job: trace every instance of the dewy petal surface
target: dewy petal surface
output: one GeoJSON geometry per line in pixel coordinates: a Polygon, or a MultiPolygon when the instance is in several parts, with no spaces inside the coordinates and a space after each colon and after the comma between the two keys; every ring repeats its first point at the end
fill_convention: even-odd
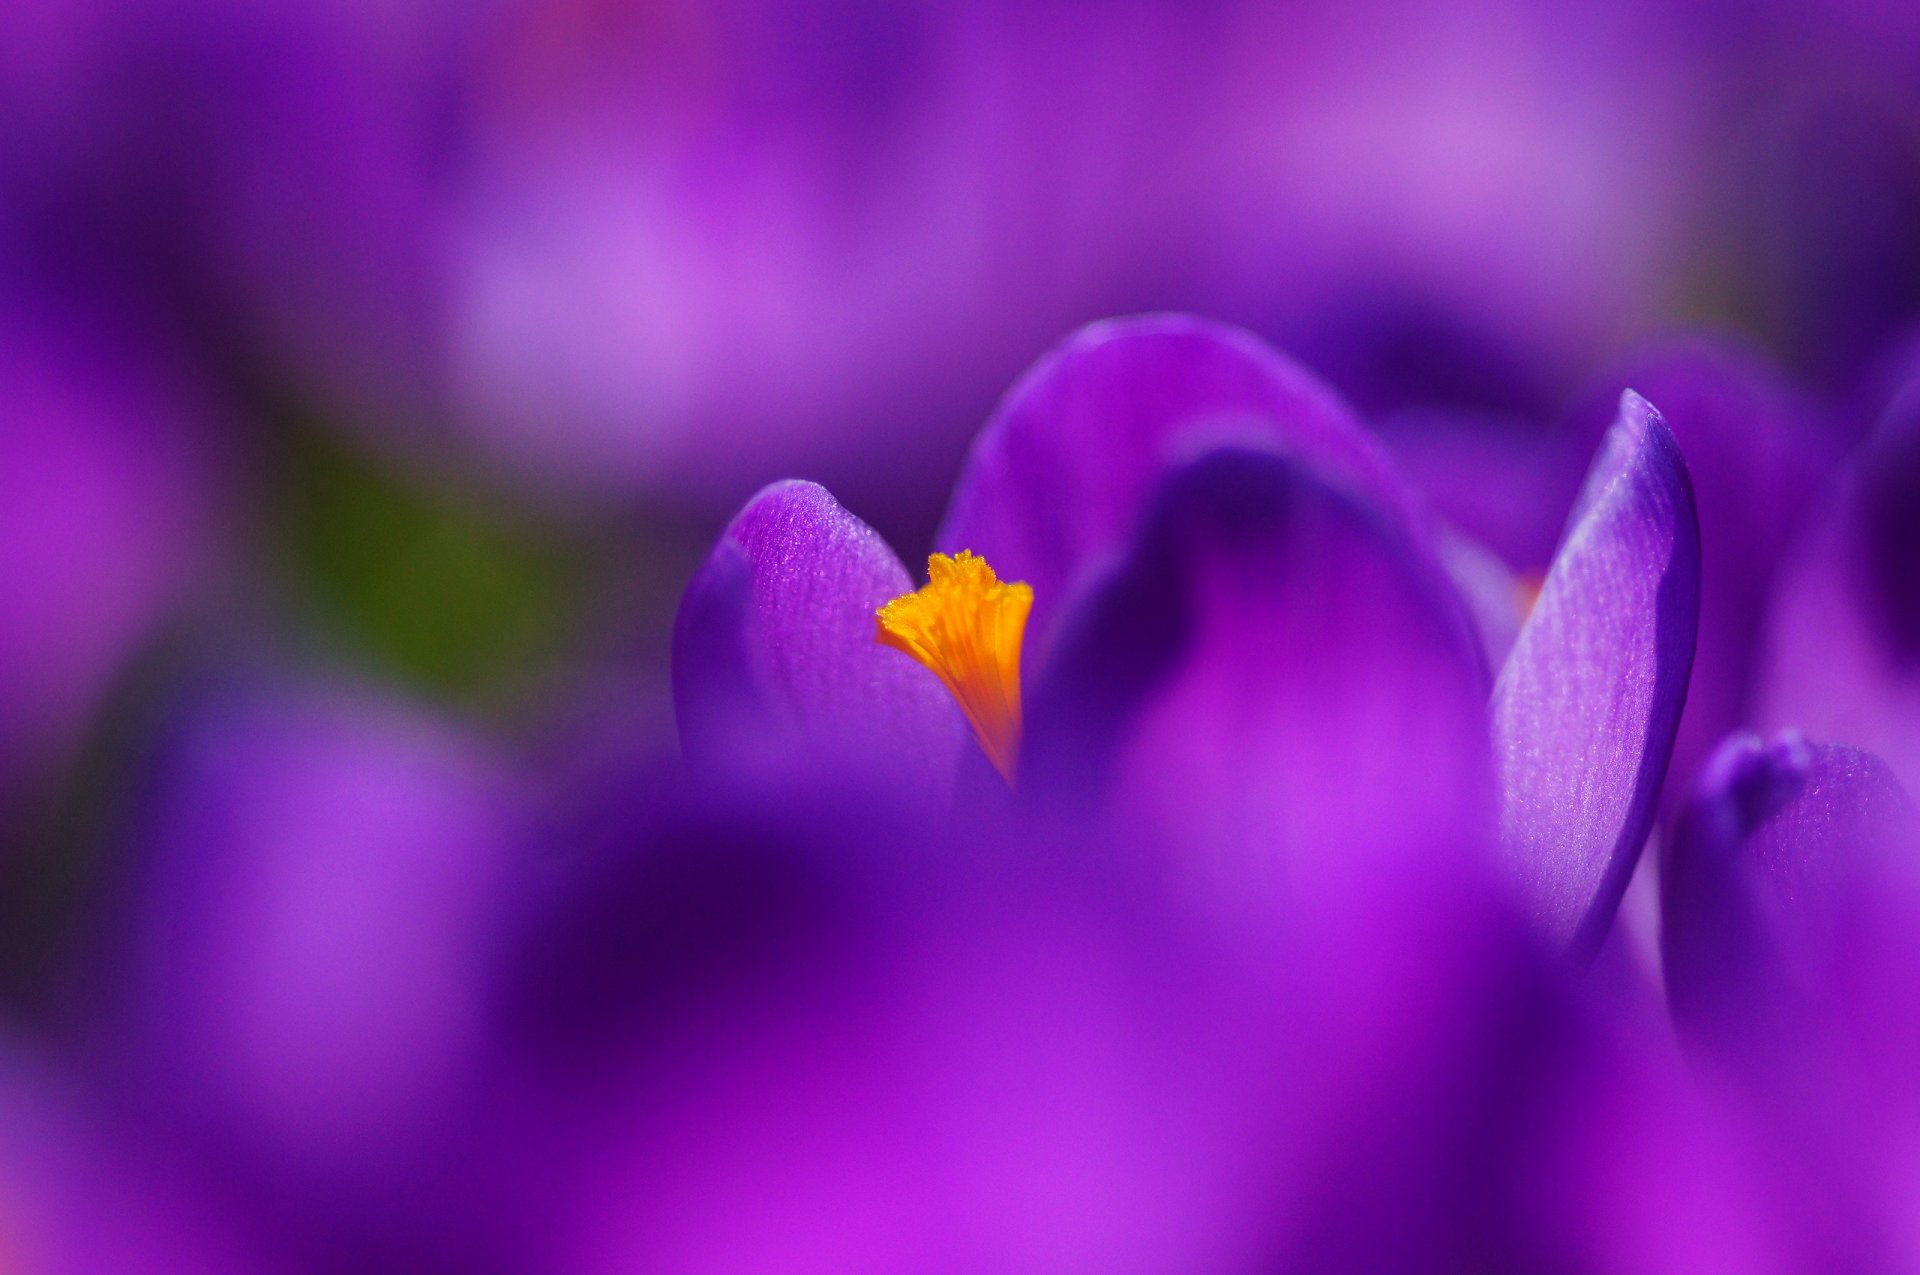
{"type": "Polygon", "coordinates": [[[700,767],[820,765],[933,793],[950,788],[965,728],[958,710],[936,679],[911,660],[874,642],[875,612],[892,599],[913,591],[913,581],[883,539],[815,483],[783,482],[761,491],[738,515],[686,591],[675,626],[674,663],[676,709],[688,758],[700,767]]]}
{"type": "Polygon", "coordinates": [[[1326,385],[1245,331],[1187,316],[1159,315],[1094,324],[1074,335],[1038,363],[1012,390],[976,442],[958,482],[936,545],[948,553],[967,548],[987,558],[1005,578],[1028,581],[1036,591],[1031,626],[1036,655],[1044,657],[1052,622],[1087,570],[1119,551],[1146,501],[1165,471],[1214,443],[1252,441],[1299,453],[1399,516],[1412,507],[1411,497],[1379,447],[1326,385]]]}
{"type": "Polygon", "coordinates": [[[1398,852],[1447,853],[1490,837],[1492,808],[1481,666],[1445,576],[1409,544],[1387,515],[1329,484],[1289,457],[1239,447],[1216,450],[1173,472],[1152,502],[1124,559],[1086,591],[1063,621],[1057,657],[1032,687],[1022,791],[1104,812],[1116,825],[1165,846],[1181,892],[1241,918],[1263,918],[1321,876],[1398,852]]]}
{"type": "Polygon", "coordinates": [[[1493,741],[1502,789],[1502,845],[1536,919],[1555,940],[1588,952],[1604,937],[1652,823],[1684,701],[1695,645],[1699,599],[1699,530],[1686,467],[1668,427],[1648,402],[1629,390],[1622,398],[1620,416],[1602,445],[1542,591],[1497,681],[1492,702],[1493,741]]]}

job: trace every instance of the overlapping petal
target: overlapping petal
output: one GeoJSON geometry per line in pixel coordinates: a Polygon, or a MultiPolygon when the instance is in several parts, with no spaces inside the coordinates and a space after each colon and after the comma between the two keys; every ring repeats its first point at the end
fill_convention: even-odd
{"type": "Polygon", "coordinates": [[[1413,500],[1377,445],[1338,398],[1316,378],[1244,331],[1187,316],[1165,315],[1114,321],[1085,328],[1048,355],[1014,388],[976,441],[936,541],[944,551],[972,550],[985,556],[1005,578],[1025,580],[1035,588],[1032,628],[1043,661],[1053,620],[1089,572],[1117,554],[1160,479],[1172,466],[1222,442],[1252,442],[1292,452],[1363,492],[1391,518],[1412,519],[1413,500]]]}
{"type": "Polygon", "coordinates": [[[1171,846],[1183,890],[1231,913],[1262,915],[1317,875],[1394,851],[1456,853],[1477,843],[1491,813],[1483,673],[1448,582],[1385,512],[1341,490],[1288,456],[1224,447],[1175,470],[1151,504],[1123,558],[1076,601],[1032,697],[1025,783],[1042,799],[1068,794],[1077,805],[1104,806],[1112,820],[1171,846]]]}
{"type": "Polygon", "coordinates": [[[915,587],[896,556],[881,538],[816,484],[786,481],[763,490],[738,515],[686,591],[675,623],[674,659],[675,703],[688,756],[701,767],[808,764],[844,765],[879,779],[894,779],[930,792],[949,788],[965,730],[957,708],[927,670],[875,641],[875,614],[883,604],[915,587]]]}
{"type": "Polygon", "coordinates": [[[1240,1269],[1268,1223],[1251,1172],[1268,1154],[1243,1132],[1273,1089],[1246,1056],[1245,997],[1155,927],[1150,907],[1116,905],[1113,875],[1040,840],[998,839],[963,821],[926,827],[871,820],[871,803],[836,809],[824,783],[800,803],[659,801],[622,846],[537,909],[515,958],[513,1050],[529,1087],[555,1119],[514,1165],[549,1226],[539,1237],[554,1271],[1240,1269]]]}
{"type": "Polygon", "coordinates": [[[1502,841],[1538,922],[1560,941],[1582,951],[1595,948],[1607,929],[1652,823],[1684,701],[1695,645],[1700,588],[1698,527],[1688,474],[1670,430],[1650,404],[1629,390],[1588,478],[1541,594],[1495,685],[1492,704],[1493,740],[1502,790],[1502,841]]]}

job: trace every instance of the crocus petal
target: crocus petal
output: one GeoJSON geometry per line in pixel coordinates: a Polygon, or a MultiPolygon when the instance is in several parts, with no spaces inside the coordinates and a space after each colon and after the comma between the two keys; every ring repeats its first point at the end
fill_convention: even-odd
{"type": "Polygon", "coordinates": [[[875,642],[876,611],[885,603],[915,588],[907,572],[882,538],[815,483],[777,483],[755,496],[735,519],[684,594],[676,621],[673,659],[676,706],[688,759],[701,766],[815,763],[937,791],[950,787],[964,730],[958,709],[933,677],[909,658],[875,642]]]}
{"type": "Polygon", "coordinates": [[[1696,636],[1699,592],[1698,530],[1690,481],[1672,434],[1653,407],[1631,390],[1622,397],[1620,417],[1600,450],[1539,598],[1498,679],[1492,702],[1493,737],[1502,785],[1502,842],[1536,920],[1558,941],[1588,953],[1603,939],[1652,823],[1685,696],[1696,636]]]}
{"type": "Polygon", "coordinates": [[[1605,379],[1610,389],[1576,406],[1564,435],[1600,440],[1617,410],[1617,386],[1630,384],[1658,407],[1684,454],[1696,500],[1702,547],[1698,646],[1671,766],[1678,775],[1693,776],[1727,733],[1749,726],[1766,602],[1781,559],[1800,530],[1800,521],[1823,477],[1841,459],[1839,435],[1821,412],[1761,359],[1732,342],[1694,336],[1640,352],[1605,379]]]}
{"type": "Polygon", "coordinates": [[[1478,840],[1491,807],[1482,668],[1448,583],[1382,514],[1280,455],[1232,447],[1211,452],[1170,475],[1123,559],[1080,598],[1064,621],[1056,658],[1034,687],[1025,775],[1040,798],[1104,805],[1115,822],[1175,846],[1195,890],[1231,912],[1261,911],[1320,872],[1384,850],[1447,851],[1478,840]]]}
{"type": "Polygon", "coordinates": [[[1213,443],[1255,441],[1300,453],[1398,516],[1411,505],[1404,485],[1346,407],[1317,379],[1244,331],[1185,316],[1154,316],[1096,324],[1080,331],[1038,363],[1009,395],[974,445],[936,542],[948,552],[969,549],[986,557],[1004,578],[1026,581],[1036,592],[1029,632],[1037,638],[1036,656],[1044,658],[1051,620],[1090,568],[1117,552],[1164,471],[1213,443]]]}
{"type": "Polygon", "coordinates": [[[1883,761],[1858,749],[1811,743],[1797,732],[1784,732],[1765,744],[1756,736],[1738,736],[1724,743],[1704,772],[1662,862],[1663,952],[1671,1003],[1681,1024],[1710,1045],[1742,1052],[1763,1033],[1789,1028],[1788,1017],[1837,1006],[1847,951],[1860,940],[1871,910],[1894,900],[1915,901],[1914,883],[1920,864],[1920,817],[1883,761]]]}

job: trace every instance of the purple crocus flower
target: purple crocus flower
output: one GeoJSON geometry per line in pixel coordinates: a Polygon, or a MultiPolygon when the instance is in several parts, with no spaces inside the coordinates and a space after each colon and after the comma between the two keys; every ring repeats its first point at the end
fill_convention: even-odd
{"type": "Polygon", "coordinates": [[[1456,563],[1455,575],[1465,588],[1479,582],[1488,612],[1512,605],[1513,593],[1545,575],[1588,458],[1616,417],[1620,385],[1630,385],[1658,406],[1686,458],[1701,523],[1702,559],[1698,649],[1672,765],[1677,774],[1692,775],[1727,733],[1754,725],[1767,607],[1781,563],[1793,548],[1814,495],[1839,458],[1844,439],[1833,416],[1753,352],[1725,336],[1698,334],[1660,340],[1616,362],[1559,418],[1547,424],[1521,418],[1443,410],[1398,413],[1381,424],[1395,455],[1448,523],[1498,555],[1498,565],[1475,559],[1456,563]],[[1503,578],[1500,563],[1517,575],[1503,578]]]}
{"type": "MultiPolygon", "coordinates": [[[[1670,432],[1646,401],[1629,392],[1576,505],[1539,599],[1494,682],[1420,500],[1344,406],[1306,373],[1240,332],[1173,316],[1099,324],[1068,341],[1017,385],[974,447],[937,542],[944,551],[969,551],[1031,590],[1021,800],[1040,807],[1060,799],[1118,825],[1159,829],[1190,889],[1243,909],[1365,851],[1478,854],[1497,839],[1529,908],[1554,942],[1586,952],[1604,935],[1649,828],[1684,699],[1698,607],[1698,540],[1690,485],[1670,432]]],[[[690,759],[709,768],[735,755],[775,756],[895,777],[909,770],[925,791],[951,791],[959,714],[930,676],[874,641],[874,614],[905,591],[906,573],[883,542],[816,487],[774,486],[751,501],[688,588],[676,629],[675,689],[690,759]]],[[[956,602],[952,631],[927,627],[928,665],[951,685],[1005,665],[980,617],[1001,601],[986,592],[956,602]]],[[[975,753],[960,749],[961,792],[977,791],[975,753]]],[[[987,755],[1006,754],[1009,741],[981,733],[987,755]]]]}

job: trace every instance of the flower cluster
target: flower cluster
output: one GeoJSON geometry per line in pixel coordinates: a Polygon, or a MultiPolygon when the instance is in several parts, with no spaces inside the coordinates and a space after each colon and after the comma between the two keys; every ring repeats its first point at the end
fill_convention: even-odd
{"type": "Polygon", "coordinates": [[[829,1068],[840,1082],[702,1093],[699,1120],[754,1132],[701,1147],[742,1216],[709,1227],[706,1191],[623,1224],[636,1242],[725,1267],[756,1251],[798,1252],[821,1264],[1019,1268],[1449,1270],[1903,1269],[1920,1258],[1909,1223],[1920,1136],[1912,983],[1920,918],[1920,823],[1898,777],[1913,774],[1902,607],[1916,535],[1902,466],[1914,403],[1898,404],[1800,536],[1770,535],[1770,556],[1733,538],[1777,481],[1745,406],[1793,409],[1759,371],[1719,350],[1676,350],[1646,363],[1649,393],[1672,388],[1673,420],[1630,386],[1620,393],[1543,575],[1523,582],[1432,504],[1332,392],[1245,333],[1173,315],[1099,324],[1062,345],[1014,389],[973,447],[938,535],[930,585],[919,591],[883,540],[814,484],[780,483],[750,500],[686,591],[675,636],[675,697],[690,766],[725,802],[798,801],[791,832],[854,876],[929,878],[939,917],[904,911],[901,960],[853,1028],[810,1002],[798,1044],[780,1030],[743,1048],[783,1074],[829,1068]],[[823,1179],[791,1165],[790,1120],[853,1159],[823,1179]],[[983,718],[976,695],[1015,668],[1013,712],[983,718]],[[1763,650],[1714,666],[1687,712],[1696,651],[1763,650]],[[851,1234],[816,1219],[876,1198],[888,1204],[851,1234]],[[870,1096],[870,1048],[915,1058],[870,1096]],[[1679,751],[1683,714],[1712,747],[1679,751]]]}
{"type": "Polygon", "coordinates": [[[1920,484],[1920,6],[1909,0],[1107,0],[9,0],[0,19],[0,1275],[627,1275],[631,1272],[1876,1272],[1920,1267],[1920,484]]]}

